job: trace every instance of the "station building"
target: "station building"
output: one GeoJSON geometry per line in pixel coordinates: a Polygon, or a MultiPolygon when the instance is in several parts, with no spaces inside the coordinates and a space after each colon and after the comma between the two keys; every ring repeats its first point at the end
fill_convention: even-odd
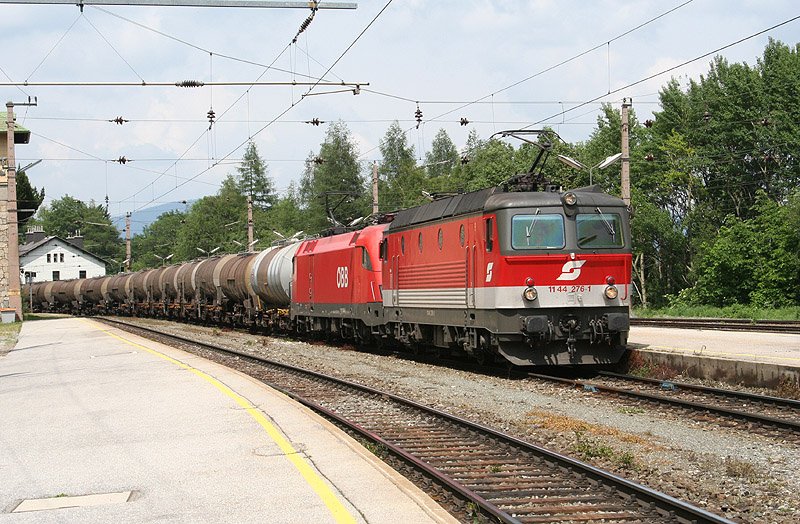
{"type": "Polygon", "coordinates": [[[77,236],[64,239],[58,236],[46,236],[41,226],[32,226],[26,234],[26,243],[19,247],[20,261],[20,268],[23,283],[64,280],[105,276],[106,272],[105,262],[99,257],[84,249],[83,244],[83,237],[77,236]]]}

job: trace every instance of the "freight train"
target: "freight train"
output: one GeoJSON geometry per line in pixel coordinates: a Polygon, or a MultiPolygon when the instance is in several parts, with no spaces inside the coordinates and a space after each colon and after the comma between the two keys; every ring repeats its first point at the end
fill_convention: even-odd
{"type": "Polygon", "coordinates": [[[527,184],[508,184],[469,193],[449,195],[417,207],[383,215],[368,226],[274,246],[261,252],[216,256],[160,268],[91,279],[35,283],[32,288],[34,310],[158,317],[187,321],[249,327],[267,332],[333,337],[362,344],[398,344],[415,351],[468,354],[482,362],[501,360],[517,366],[612,364],[619,361],[627,346],[631,284],[631,240],[628,210],[623,201],[592,186],[565,192],[551,186],[531,191],[530,172],[520,176],[527,184]]]}

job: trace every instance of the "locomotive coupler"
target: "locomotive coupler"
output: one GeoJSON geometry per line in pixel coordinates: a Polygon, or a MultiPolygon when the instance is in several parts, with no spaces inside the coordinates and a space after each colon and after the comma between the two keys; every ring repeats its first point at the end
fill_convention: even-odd
{"type": "Polygon", "coordinates": [[[567,331],[567,350],[571,360],[575,357],[577,352],[576,343],[575,332],[579,326],[579,321],[575,318],[570,318],[561,322],[561,329],[567,331]]]}

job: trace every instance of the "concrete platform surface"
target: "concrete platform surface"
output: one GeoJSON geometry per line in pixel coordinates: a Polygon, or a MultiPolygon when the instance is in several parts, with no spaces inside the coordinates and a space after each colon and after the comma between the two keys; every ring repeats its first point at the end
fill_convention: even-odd
{"type": "Polygon", "coordinates": [[[749,332],[671,328],[658,328],[646,326],[632,326],[627,347],[640,351],[644,357],[655,363],[663,363],[688,374],[702,378],[711,378],[756,386],[775,387],[784,377],[800,382],[800,335],[794,334],[749,332]]]}
{"type": "Polygon", "coordinates": [[[749,361],[800,367],[800,335],[795,334],[744,332],[674,328],[657,328],[646,326],[631,326],[629,345],[637,349],[681,353],[696,356],[730,359],[740,361],[749,361]]]}
{"type": "Polygon", "coordinates": [[[17,346],[0,359],[0,523],[13,522],[222,522],[319,523],[334,522],[389,523],[455,522],[440,506],[334,426],[298,404],[249,377],[193,355],[111,328],[92,320],[68,318],[24,323],[17,346]]]}

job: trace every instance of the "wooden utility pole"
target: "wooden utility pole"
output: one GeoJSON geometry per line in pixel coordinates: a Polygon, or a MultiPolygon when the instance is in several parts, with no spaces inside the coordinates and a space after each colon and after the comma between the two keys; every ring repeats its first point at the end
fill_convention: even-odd
{"type": "Polygon", "coordinates": [[[252,195],[248,195],[247,202],[248,206],[247,213],[247,251],[249,252],[253,250],[254,236],[253,211],[253,204],[252,195]]]}
{"type": "Polygon", "coordinates": [[[126,250],[125,271],[128,272],[131,270],[131,255],[132,257],[131,248],[131,214],[129,211],[126,215],[126,250]]]}
{"type": "Polygon", "coordinates": [[[372,213],[377,214],[379,209],[378,198],[378,165],[376,160],[373,164],[372,179],[372,190],[373,196],[372,213]]]}
{"type": "Polygon", "coordinates": [[[629,120],[628,111],[631,106],[632,99],[624,98],[623,101],[621,116],[621,150],[622,154],[621,161],[621,196],[626,206],[630,207],[631,200],[630,181],[630,163],[629,140],[629,120]]]}
{"type": "Polygon", "coordinates": [[[7,109],[7,193],[7,238],[3,240],[7,243],[8,271],[8,307],[15,309],[16,320],[22,320],[22,309],[19,258],[19,244],[17,210],[15,140],[14,103],[9,101],[6,105],[7,109]]]}

